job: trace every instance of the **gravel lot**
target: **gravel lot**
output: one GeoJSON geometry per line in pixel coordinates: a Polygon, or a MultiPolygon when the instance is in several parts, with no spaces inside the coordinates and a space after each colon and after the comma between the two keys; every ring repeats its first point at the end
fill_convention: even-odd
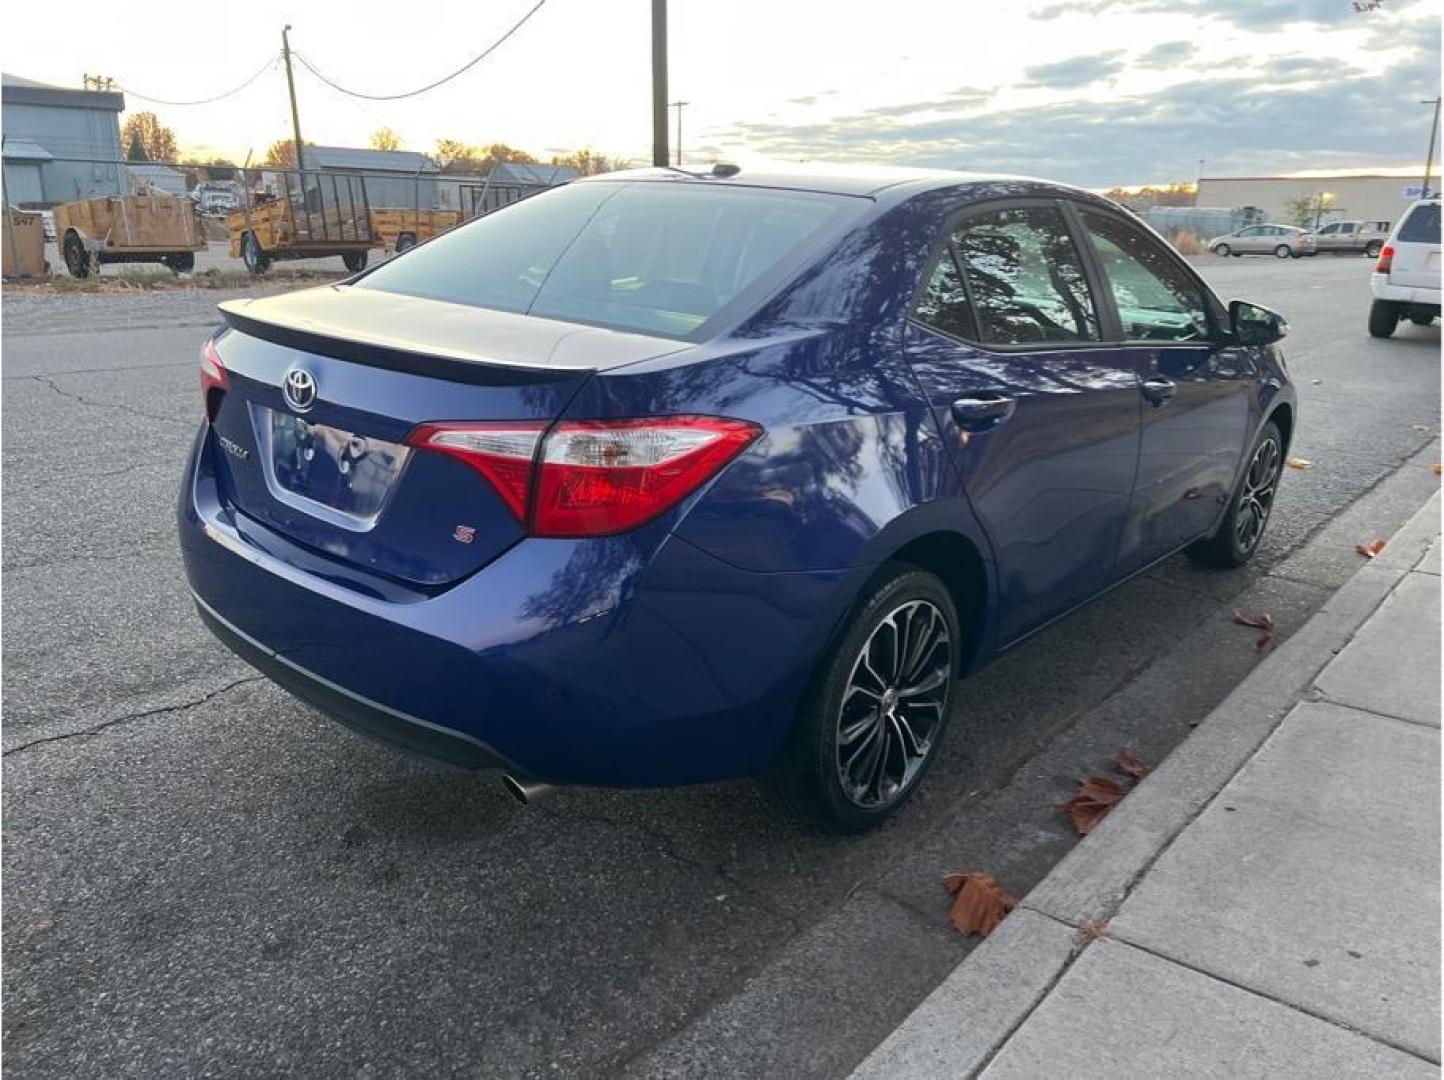
{"type": "Polygon", "coordinates": [[[1406,326],[1388,343],[1366,337],[1367,261],[1202,260],[1219,291],[1279,307],[1293,324],[1286,346],[1302,403],[1295,452],[1315,467],[1288,473],[1258,567],[1210,574],[1177,559],[1038,637],[963,687],[945,756],[898,821],[866,838],[819,837],[781,820],[747,782],[645,793],[573,788],[525,810],[507,801],[495,780],[430,770],[346,733],[252,673],[206,635],[188,603],[171,522],[182,462],[199,413],[195,357],[223,291],[3,295],[5,536],[4,1051],[13,1076],[73,1078],[236,1075],[737,1076],[835,1077],[845,1074],[970,948],[947,927],[943,872],[984,867],[1021,895],[1076,842],[1054,805],[1123,745],[1156,762],[1257,662],[1252,633],[1229,622],[1232,607],[1270,611],[1287,635],[1357,566],[1353,543],[1389,535],[1437,486],[1440,329],[1406,326]]]}

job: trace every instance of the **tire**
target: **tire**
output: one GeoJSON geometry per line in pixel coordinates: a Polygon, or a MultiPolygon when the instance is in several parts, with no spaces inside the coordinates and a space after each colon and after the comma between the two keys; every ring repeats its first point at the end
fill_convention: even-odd
{"type": "Polygon", "coordinates": [[[194,269],[195,263],[195,252],[185,252],[167,256],[162,259],[164,264],[177,274],[191,273],[194,269]]]}
{"type": "Polygon", "coordinates": [[[1371,259],[1376,259],[1382,250],[1383,242],[1375,240],[1367,243],[1364,252],[1365,256],[1371,259]]]}
{"type": "Polygon", "coordinates": [[[253,232],[246,232],[243,238],[242,245],[242,259],[248,270],[254,276],[259,276],[265,274],[271,263],[271,259],[265,254],[253,232]]]}
{"type": "Polygon", "coordinates": [[[1190,558],[1201,565],[1226,569],[1241,567],[1252,559],[1270,518],[1284,464],[1284,443],[1279,427],[1272,420],[1266,423],[1249,452],[1248,464],[1239,477],[1227,511],[1215,532],[1186,549],[1190,558]]]}
{"type": "Polygon", "coordinates": [[[342,254],[343,263],[347,270],[353,273],[357,273],[366,268],[368,260],[368,251],[360,251],[346,252],[342,254]]]}
{"type": "Polygon", "coordinates": [[[62,250],[63,259],[70,274],[77,279],[84,279],[90,275],[94,266],[91,256],[77,232],[71,231],[66,234],[62,250]]]}
{"type": "Polygon", "coordinates": [[[1293,251],[1289,245],[1283,244],[1279,244],[1274,250],[1275,257],[1281,259],[1285,259],[1294,257],[1293,251]]]}
{"type": "Polygon", "coordinates": [[[1228,257],[1231,253],[1231,249],[1229,245],[1225,243],[1216,245],[1214,249],[1214,254],[1220,257],[1228,257]]]}
{"type": "Polygon", "coordinates": [[[831,831],[858,832],[878,826],[907,802],[935,758],[948,722],[948,713],[959,664],[960,628],[952,598],[937,576],[906,563],[889,563],[859,599],[844,630],[825,656],[768,779],[787,807],[831,831]],[[895,664],[893,647],[902,644],[903,659],[895,664]],[[909,694],[908,687],[927,687],[909,694]]]}
{"type": "Polygon", "coordinates": [[[1399,311],[1397,305],[1390,301],[1375,299],[1371,305],[1368,323],[1368,327],[1370,335],[1377,338],[1388,338],[1392,336],[1399,320],[1399,311]]]}
{"type": "Polygon", "coordinates": [[[398,238],[394,246],[394,253],[399,255],[417,245],[416,237],[410,233],[403,233],[398,238]]]}

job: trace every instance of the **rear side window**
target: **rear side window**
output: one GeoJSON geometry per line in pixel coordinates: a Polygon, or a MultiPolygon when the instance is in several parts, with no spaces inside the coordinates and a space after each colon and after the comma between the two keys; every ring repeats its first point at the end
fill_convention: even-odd
{"type": "Polygon", "coordinates": [[[978,340],[978,331],[963,282],[963,277],[950,243],[938,261],[915,311],[915,317],[926,324],[953,336],[974,341],[978,340]]]}
{"type": "Polygon", "coordinates": [[[1209,337],[1209,325],[1202,293],[1194,281],[1156,241],[1114,218],[1085,211],[1080,212],[1102,266],[1117,308],[1126,342],[1171,341],[1202,341],[1209,337]]]}
{"type": "Polygon", "coordinates": [[[696,338],[710,319],[744,296],[761,296],[825,236],[868,206],[867,200],[813,193],[663,182],[593,183],[573,185],[525,200],[440,237],[401,259],[385,264],[356,283],[356,288],[369,288],[670,337],[696,338]]]}
{"type": "Polygon", "coordinates": [[[1401,224],[1397,239],[1401,242],[1437,244],[1441,244],[1441,223],[1440,204],[1435,202],[1417,204],[1401,224]]]}
{"type": "Polygon", "coordinates": [[[1052,207],[1020,207],[993,211],[968,218],[953,231],[916,312],[918,318],[948,332],[987,344],[1012,345],[1100,340],[1097,313],[1078,254],[1061,213],[1052,207]]]}

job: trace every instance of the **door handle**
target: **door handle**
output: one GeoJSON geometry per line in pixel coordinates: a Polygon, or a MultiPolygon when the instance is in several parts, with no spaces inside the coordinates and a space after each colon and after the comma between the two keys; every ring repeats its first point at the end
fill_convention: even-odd
{"type": "Polygon", "coordinates": [[[1164,378],[1151,378],[1143,381],[1140,388],[1146,399],[1155,407],[1161,407],[1169,403],[1173,398],[1176,391],[1176,384],[1171,380],[1164,378]]]}
{"type": "Polygon", "coordinates": [[[964,430],[977,431],[985,430],[1006,421],[1016,410],[1016,401],[1012,398],[991,394],[957,399],[951,405],[951,414],[956,424],[964,430]]]}

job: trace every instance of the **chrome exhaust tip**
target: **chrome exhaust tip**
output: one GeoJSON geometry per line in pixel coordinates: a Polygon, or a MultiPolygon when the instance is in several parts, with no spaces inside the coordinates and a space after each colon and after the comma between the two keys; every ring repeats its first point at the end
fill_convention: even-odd
{"type": "Polygon", "coordinates": [[[521,779],[509,774],[504,774],[502,778],[502,784],[506,792],[518,803],[523,806],[528,805],[548,795],[555,789],[549,784],[521,779]]]}

